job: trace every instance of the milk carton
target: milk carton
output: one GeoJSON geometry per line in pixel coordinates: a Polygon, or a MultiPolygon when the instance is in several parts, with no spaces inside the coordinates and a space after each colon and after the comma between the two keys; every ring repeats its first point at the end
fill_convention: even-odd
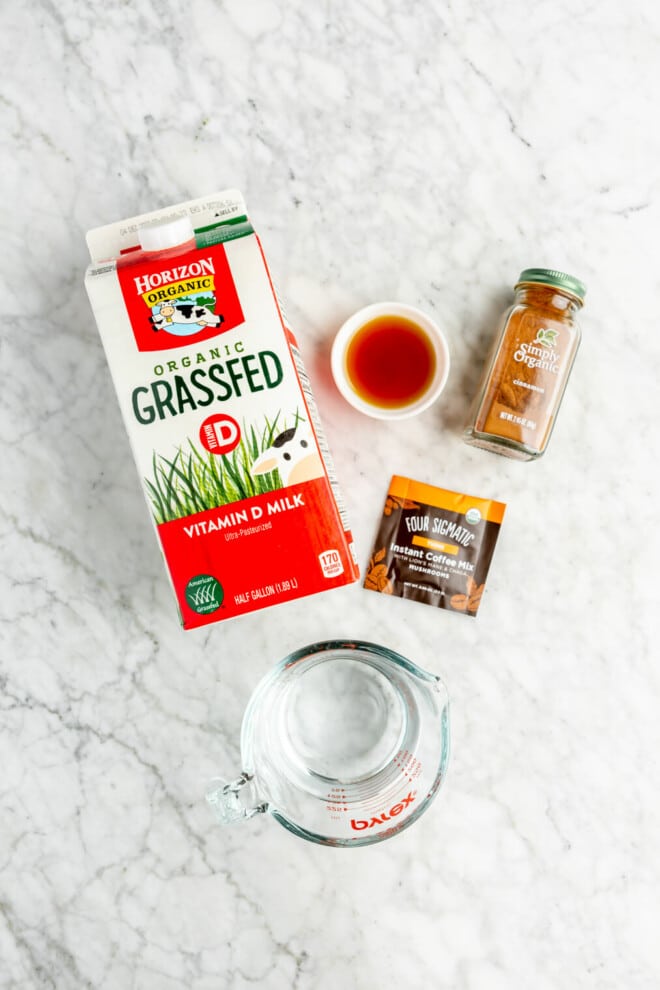
{"type": "Polygon", "coordinates": [[[248,219],[241,194],[232,190],[92,230],[86,236],[92,260],[85,280],[147,501],[177,600],[183,627],[188,629],[350,583],[358,578],[352,538],[308,379],[295,340],[280,309],[260,243],[248,219]]]}

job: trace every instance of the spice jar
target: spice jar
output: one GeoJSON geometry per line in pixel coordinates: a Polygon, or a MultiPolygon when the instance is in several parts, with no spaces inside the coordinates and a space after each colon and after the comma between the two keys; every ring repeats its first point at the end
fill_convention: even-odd
{"type": "Polygon", "coordinates": [[[528,460],[540,457],[546,449],[582,334],[574,318],[583,304],[586,288],[578,279],[554,270],[536,268],[523,270],[516,285],[514,303],[505,314],[464,435],[467,443],[513,458],[528,460]]]}

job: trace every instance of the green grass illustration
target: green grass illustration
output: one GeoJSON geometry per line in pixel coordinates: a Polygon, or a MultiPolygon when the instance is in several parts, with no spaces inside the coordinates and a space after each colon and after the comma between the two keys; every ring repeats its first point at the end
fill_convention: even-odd
{"type": "Polygon", "coordinates": [[[203,587],[190,596],[196,606],[207,605],[213,602],[217,602],[215,595],[215,585],[203,587]]]}
{"type": "MultiPolygon", "coordinates": [[[[152,475],[145,479],[155,521],[159,524],[279,489],[282,485],[278,470],[252,478],[250,467],[262,453],[272,445],[273,439],[287,428],[285,423],[279,424],[279,412],[272,422],[266,419],[264,428],[259,433],[253,425],[243,425],[241,441],[229,455],[216,455],[199,448],[189,439],[189,449],[180,448],[171,459],[154,452],[152,463],[152,475]]],[[[301,419],[296,413],[295,423],[301,419]]]]}

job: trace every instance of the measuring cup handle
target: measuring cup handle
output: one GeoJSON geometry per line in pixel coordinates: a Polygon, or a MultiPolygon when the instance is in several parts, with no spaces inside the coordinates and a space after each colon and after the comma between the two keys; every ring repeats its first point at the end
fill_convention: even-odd
{"type": "Polygon", "coordinates": [[[246,820],[267,810],[268,804],[258,798],[251,774],[244,772],[233,781],[228,782],[221,778],[214,778],[210,783],[209,788],[206,793],[206,799],[219,823],[226,825],[246,820]]]}

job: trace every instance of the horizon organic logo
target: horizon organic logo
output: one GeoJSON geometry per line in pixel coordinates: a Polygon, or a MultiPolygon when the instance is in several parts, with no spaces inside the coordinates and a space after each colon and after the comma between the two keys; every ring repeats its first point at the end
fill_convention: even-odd
{"type": "MultiPolygon", "coordinates": [[[[173,268],[150,273],[140,276],[134,277],[137,294],[145,296],[151,291],[169,283],[177,283],[172,287],[172,291],[155,293],[153,299],[154,304],[164,299],[181,294],[177,284],[183,280],[197,279],[200,277],[214,275],[215,271],[213,261],[210,257],[173,268]]],[[[206,279],[200,286],[194,285],[190,288],[207,288],[211,287],[210,279],[206,279]]],[[[151,299],[145,299],[146,302],[151,303],[151,299]]]]}
{"type": "Polygon", "coordinates": [[[372,817],[370,820],[359,820],[351,819],[351,828],[358,831],[369,829],[385,823],[398,816],[408,807],[413,803],[417,795],[417,791],[411,791],[402,801],[396,804],[386,812],[381,812],[380,815],[372,817]]]}
{"type": "Polygon", "coordinates": [[[138,351],[163,351],[196,345],[225,333],[244,323],[245,319],[225,250],[224,245],[213,245],[206,249],[202,258],[197,249],[187,250],[179,257],[169,260],[167,268],[163,268],[163,260],[140,255],[134,259],[129,256],[118,265],[119,282],[138,351]]]}

